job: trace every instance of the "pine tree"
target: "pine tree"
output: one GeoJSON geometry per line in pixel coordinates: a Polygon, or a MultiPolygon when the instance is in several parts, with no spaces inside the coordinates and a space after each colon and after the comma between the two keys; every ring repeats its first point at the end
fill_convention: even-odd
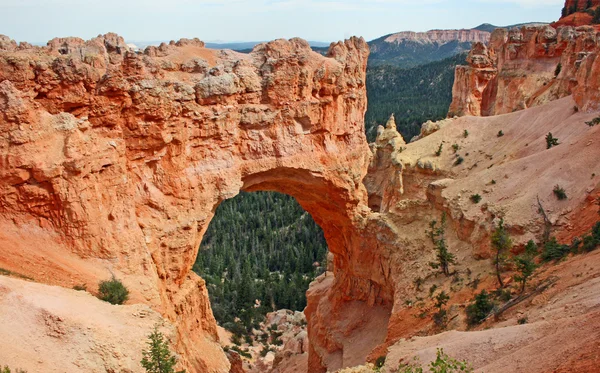
{"type": "Polygon", "coordinates": [[[533,258],[526,253],[523,255],[515,258],[515,263],[518,274],[514,276],[515,281],[521,284],[521,293],[523,293],[525,289],[526,284],[528,280],[533,274],[536,268],[536,264],[533,260],[533,258]]]}
{"type": "Polygon", "coordinates": [[[494,232],[491,237],[491,244],[495,251],[495,256],[494,263],[497,277],[500,288],[505,287],[501,277],[501,271],[505,260],[504,256],[512,247],[512,241],[505,228],[503,219],[501,219],[499,224],[496,228],[494,232]]]}
{"type": "Polygon", "coordinates": [[[150,349],[142,351],[143,357],[140,363],[147,373],[185,373],[185,370],[175,372],[174,367],[177,361],[175,356],[171,354],[168,343],[164,338],[163,334],[158,330],[158,326],[155,326],[154,330],[148,337],[149,341],[147,343],[150,349]]]}
{"type": "Polygon", "coordinates": [[[439,268],[446,276],[450,276],[449,266],[456,263],[455,255],[449,252],[446,244],[445,235],[446,216],[444,212],[439,228],[436,221],[432,221],[430,224],[430,230],[427,232],[435,247],[437,262],[430,262],[429,264],[432,268],[437,269],[439,268]]]}

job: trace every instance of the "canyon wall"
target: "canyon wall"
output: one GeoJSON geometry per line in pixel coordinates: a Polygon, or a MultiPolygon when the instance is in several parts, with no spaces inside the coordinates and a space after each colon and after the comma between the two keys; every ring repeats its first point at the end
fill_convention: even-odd
{"type": "Polygon", "coordinates": [[[489,44],[475,43],[467,58],[468,65],[456,67],[453,97],[448,116],[463,115],[488,116],[508,113],[539,105],[573,94],[580,109],[587,110],[594,110],[599,83],[597,72],[599,63],[600,39],[596,28],[590,26],[553,28],[552,26],[530,27],[508,30],[499,28],[493,32],[489,44]]]}
{"type": "Polygon", "coordinates": [[[390,304],[391,296],[386,266],[362,237],[370,225],[366,191],[362,183],[370,158],[363,123],[366,106],[365,73],[369,48],[363,39],[354,38],[331,45],[327,58],[313,52],[303,39],[279,40],[257,46],[250,54],[205,49],[202,41],[184,39],[133,53],[118,35],[109,34],[87,41],[76,38],[54,39],[45,47],[35,47],[0,36],[0,120],[2,157],[0,161],[0,220],[5,244],[0,255],[0,266],[43,282],[70,287],[78,283],[96,284],[112,275],[122,279],[132,292],[131,301],[149,303],[176,326],[181,365],[193,372],[228,372],[229,364],[220,347],[204,281],[190,271],[203,236],[218,204],[242,191],[271,190],[293,195],[323,229],[334,259],[335,273],[320,299],[314,296],[308,325],[312,335],[324,335],[311,346],[314,372],[341,365],[344,361],[327,358],[343,348],[326,330],[330,320],[328,300],[338,300],[333,309],[343,309],[342,302],[357,302],[371,306],[390,304]]]}
{"type": "Polygon", "coordinates": [[[418,32],[406,31],[392,34],[385,38],[385,42],[392,43],[399,43],[405,41],[412,41],[425,44],[432,43],[437,43],[444,44],[451,41],[464,42],[478,42],[487,43],[490,37],[490,33],[486,31],[482,31],[473,29],[462,29],[460,30],[432,30],[425,32],[418,32]]]}

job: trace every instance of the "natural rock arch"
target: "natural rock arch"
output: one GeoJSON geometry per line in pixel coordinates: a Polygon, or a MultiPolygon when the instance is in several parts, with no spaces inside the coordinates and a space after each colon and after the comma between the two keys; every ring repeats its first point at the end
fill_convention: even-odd
{"type": "Polygon", "coordinates": [[[370,158],[363,123],[366,106],[365,76],[368,47],[363,39],[354,38],[331,46],[327,58],[315,53],[302,39],[280,40],[257,46],[250,55],[205,49],[200,40],[182,40],[147,49],[143,54],[129,52],[122,38],[111,33],[86,42],[77,38],[55,39],[42,48],[6,41],[0,44],[0,99],[2,140],[0,226],[12,231],[36,230],[36,236],[47,239],[45,250],[22,243],[6,251],[3,265],[10,267],[16,257],[27,250],[32,262],[44,262],[48,266],[27,269],[34,279],[51,270],[45,281],[70,286],[76,283],[96,283],[113,272],[131,288],[133,301],[152,304],[178,327],[178,347],[185,365],[195,371],[225,372],[228,364],[216,340],[216,327],[203,280],[190,271],[201,241],[219,202],[242,191],[271,190],[293,195],[323,229],[331,252],[335,254],[335,281],[309,300],[309,331],[323,342],[311,345],[311,372],[345,361],[337,356],[334,362],[323,360],[335,343],[325,330],[328,307],[318,305],[324,297],[369,301],[369,305],[390,303],[391,291],[386,284],[389,270],[362,234],[369,225],[366,191],[362,183],[370,158]]]}

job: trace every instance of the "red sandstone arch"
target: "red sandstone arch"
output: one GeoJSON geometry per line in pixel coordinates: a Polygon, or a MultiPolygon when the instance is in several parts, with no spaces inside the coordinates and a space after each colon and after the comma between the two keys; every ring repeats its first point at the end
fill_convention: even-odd
{"type": "MultiPolygon", "coordinates": [[[[323,229],[331,251],[335,253],[336,279],[327,289],[312,297],[310,334],[326,333],[321,320],[329,310],[319,302],[325,295],[384,304],[392,297],[386,285],[386,271],[377,253],[361,235],[370,222],[363,182],[370,156],[364,133],[364,115],[366,108],[365,76],[368,47],[364,40],[355,38],[332,45],[327,58],[315,53],[302,39],[280,40],[257,46],[250,55],[205,49],[203,43],[195,39],[148,48],[144,54],[129,52],[122,38],[111,34],[85,42],[77,38],[55,39],[42,48],[8,42],[0,44],[0,123],[2,156],[0,160],[0,227],[17,232],[35,228],[37,237],[44,238],[46,250],[23,242],[3,253],[0,265],[10,269],[25,249],[33,262],[47,263],[27,269],[25,273],[39,279],[41,270],[52,272],[45,281],[70,286],[75,283],[94,283],[114,272],[132,289],[134,302],[150,303],[177,326],[183,363],[192,371],[225,372],[228,364],[216,340],[216,327],[203,281],[190,271],[203,235],[218,203],[244,190],[274,190],[294,196],[323,229]]],[[[321,357],[332,353],[316,345],[310,347],[314,371],[344,363],[343,356],[327,362],[321,357]]]]}

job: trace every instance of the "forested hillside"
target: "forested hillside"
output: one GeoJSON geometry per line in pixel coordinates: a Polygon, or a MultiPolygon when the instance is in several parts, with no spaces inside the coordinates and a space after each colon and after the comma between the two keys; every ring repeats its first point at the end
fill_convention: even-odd
{"type": "Polygon", "coordinates": [[[460,54],[443,60],[412,68],[401,68],[389,65],[369,66],[367,72],[367,83],[368,109],[365,119],[365,124],[368,140],[372,142],[375,138],[377,125],[385,123],[391,114],[395,114],[397,126],[406,141],[419,134],[421,124],[428,120],[439,120],[446,116],[452,97],[452,89],[455,66],[465,63],[466,54],[460,54]]]}
{"type": "Polygon", "coordinates": [[[266,313],[279,309],[303,310],[306,305],[305,293],[310,282],[322,271],[327,251],[326,243],[321,229],[292,197],[274,192],[242,193],[237,197],[224,201],[217,209],[214,217],[203,239],[193,270],[206,280],[215,317],[222,326],[240,335],[260,321],[266,313]]]}
{"type": "Polygon", "coordinates": [[[397,43],[390,43],[385,41],[387,36],[368,42],[371,49],[371,54],[369,58],[369,66],[392,65],[403,68],[407,68],[414,67],[445,59],[470,50],[471,46],[471,42],[461,42],[456,40],[445,43],[422,43],[408,40],[397,43]]]}

